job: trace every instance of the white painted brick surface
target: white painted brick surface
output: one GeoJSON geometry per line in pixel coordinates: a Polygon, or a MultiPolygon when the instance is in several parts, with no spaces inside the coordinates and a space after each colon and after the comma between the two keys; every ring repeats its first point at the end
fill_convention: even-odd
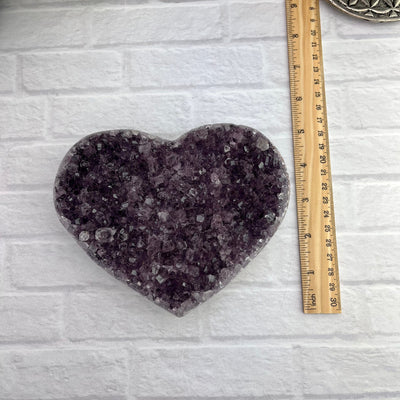
{"type": "Polygon", "coordinates": [[[370,228],[368,229],[378,228],[385,229],[389,231],[393,229],[398,231],[399,227],[397,223],[400,219],[400,208],[393,206],[400,203],[400,182],[380,182],[372,184],[358,185],[357,206],[357,217],[359,225],[363,228],[370,228]],[[380,207],[379,205],[384,205],[384,207],[380,207]]]}
{"type": "Polygon", "coordinates": [[[6,11],[2,10],[0,17],[0,49],[25,49],[42,47],[45,48],[54,47],[77,46],[85,44],[84,12],[81,10],[77,11],[73,10],[36,10],[6,11]]]}
{"type": "Polygon", "coordinates": [[[333,80],[338,81],[355,81],[359,80],[364,81],[368,79],[370,81],[382,79],[387,79],[387,74],[385,71],[390,70],[393,75],[393,79],[400,79],[400,66],[397,59],[394,55],[400,51],[400,42],[396,39],[390,39],[384,40],[373,38],[373,39],[361,41],[357,40],[339,41],[327,41],[324,45],[325,55],[324,59],[325,67],[325,77],[327,81],[333,80]],[[365,62],[364,54],[369,54],[373,55],[365,62]],[[381,68],[384,64],[385,68],[381,68]]]}
{"type": "MultiPolygon", "coordinates": [[[[65,0],[4,0],[3,2],[4,6],[11,7],[11,6],[18,7],[22,5],[25,6],[30,6],[46,4],[61,4],[65,3],[65,0]]],[[[69,0],[70,3],[77,2],[81,1],[79,0],[69,0]]]]}
{"type": "Polygon", "coordinates": [[[110,129],[131,128],[163,134],[169,136],[176,136],[176,132],[182,133],[191,128],[190,121],[191,107],[188,96],[180,94],[165,94],[161,95],[151,94],[143,94],[141,95],[129,95],[118,96],[112,95],[55,97],[51,103],[52,115],[52,124],[51,135],[67,137],[73,135],[80,137],[84,135],[98,131],[110,129]]]}
{"type": "Polygon", "coordinates": [[[77,288],[95,286],[117,286],[118,284],[115,280],[111,279],[108,274],[90,260],[80,248],[76,248],[76,243],[65,233],[63,242],[46,240],[26,242],[14,241],[9,244],[8,251],[8,266],[10,270],[9,275],[14,287],[22,289],[38,289],[42,288],[47,289],[51,288],[55,290],[59,287],[75,287],[77,288]],[[29,264],[29,270],[25,267],[29,264]]]}
{"type": "Polygon", "coordinates": [[[60,337],[61,315],[61,296],[45,295],[35,295],[31,296],[0,296],[0,318],[2,325],[2,329],[0,333],[0,342],[4,343],[33,342],[42,342],[55,340],[60,337]]]}
{"type": "Polygon", "coordinates": [[[16,192],[0,193],[0,235],[12,236],[46,234],[52,234],[58,232],[63,232],[63,229],[58,222],[53,205],[52,193],[49,191],[47,192],[16,192]]]}
{"type": "Polygon", "coordinates": [[[92,26],[93,42],[98,45],[126,44],[133,43],[148,42],[209,40],[221,38],[220,7],[216,5],[194,5],[172,5],[165,7],[155,7],[132,9],[121,8],[100,10],[94,12],[92,26]]]}
{"type": "Polygon", "coordinates": [[[400,328],[397,324],[399,316],[400,292],[397,288],[370,287],[367,291],[366,295],[371,315],[372,329],[374,333],[387,334],[400,334],[400,328]],[[385,313],[381,312],[385,309],[385,313]]]}
{"type": "Polygon", "coordinates": [[[262,45],[264,52],[264,59],[266,60],[264,63],[264,86],[269,88],[286,87],[289,83],[289,79],[288,70],[284,68],[276,68],[276,65],[288,65],[288,54],[286,41],[283,37],[282,39],[277,39],[273,41],[269,41],[262,45]]]}
{"type": "Polygon", "coordinates": [[[50,90],[68,89],[72,90],[75,89],[79,90],[93,88],[113,88],[121,86],[122,80],[122,55],[116,52],[104,51],[86,52],[77,53],[71,52],[36,54],[31,54],[23,56],[22,61],[22,78],[23,84],[26,89],[31,91],[50,90]]]}
{"type": "Polygon", "coordinates": [[[272,142],[275,135],[281,135],[290,130],[290,116],[287,112],[289,105],[289,95],[287,91],[283,90],[246,90],[244,91],[226,91],[215,93],[208,93],[194,98],[194,115],[195,125],[202,125],[208,123],[216,123],[225,121],[235,123],[251,126],[265,132],[269,132],[272,142]]]}
{"type": "Polygon", "coordinates": [[[225,293],[218,294],[219,300],[204,306],[209,317],[207,333],[216,337],[243,337],[276,336],[281,337],[290,336],[325,335],[344,334],[348,335],[361,333],[369,329],[367,308],[363,306],[367,298],[361,289],[342,290],[342,300],[345,307],[343,315],[317,315],[311,319],[306,315],[302,313],[300,302],[301,292],[297,290],[285,289],[273,290],[269,288],[253,288],[244,292],[240,290],[231,291],[227,289],[225,293]]]}
{"type": "Polygon", "coordinates": [[[346,16],[321,0],[321,11],[331,154],[343,308],[342,315],[308,315],[302,314],[289,95],[284,1],[274,0],[5,0],[0,3],[0,400],[276,400],[400,400],[399,372],[400,356],[400,228],[400,68],[399,23],[375,25],[346,16]],[[171,139],[200,124],[227,122],[249,125],[264,132],[280,150],[292,179],[291,201],[283,224],[265,249],[218,295],[179,320],[111,277],[86,256],[58,221],[53,205],[52,187],[58,166],[66,151],[84,135],[105,129],[136,128],[171,139]]]}
{"type": "Polygon", "coordinates": [[[330,141],[332,157],[335,160],[340,160],[334,164],[336,174],[345,176],[358,175],[380,175],[393,173],[393,162],[400,159],[400,135],[396,134],[376,135],[371,134],[367,136],[361,135],[359,131],[355,131],[341,136],[333,137],[330,141]],[[356,160],[354,158],[356,153],[361,155],[356,160]],[[385,154],[384,158],[381,154],[385,154]]]}
{"type": "Polygon", "coordinates": [[[41,98],[15,98],[5,98],[0,100],[0,139],[14,139],[37,138],[44,136],[45,122],[45,101],[41,98]]]}
{"type": "Polygon", "coordinates": [[[6,257],[5,255],[6,251],[6,247],[5,243],[1,239],[0,244],[0,290],[1,292],[6,291],[9,287],[8,276],[6,276],[7,272],[6,271],[6,257]]]}
{"type": "Polygon", "coordinates": [[[230,26],[232,39],[257,38],[277,37],[278,36],[285,37],[286,33],[285,18],[285,9],[283,4],[279,4],[279,2],[264,1],[264,2],[249,3],[243,2],[234,3],[230,5],[231,24],[230,26]],[[268,15],[268,20],[267,24],[263,16],[268,15]]]}
{"type": "Polygon", "coordinates": [[[171,49],[139,50],[130,53],[130,84],[134,87],[190,86],[195,85],[200,87],[207,85],[219,86],[224,85],[261,83],[263,79],[263,65],[261,49],[259,46],[233,47],[215,47],[188,49],[171,49]]]}
{"type": "Polygon", "coordinates": [[[305,346],[301,348],[301,356],[303,373],[308,378],[303,388],[306,395],[322,395],[328,392],[337,396],[341,394],[365,394],[399,392],[400,384],[398,377],[398,366],[400,362],[400,347],[388,345],[385,347],[361,346],[357,348],[341,347],[329,347],[305,346]]]}
{"type": "Polygon", "coordinates": [[[353,18],[349,16],[337,14],[338,15],[332,15],[332,21],[336,24],[337,33],[340,37],[352,39],[384,38],[388,37],[390,38],[394,38],[398,37],[400,30],[399,24],[375,24],[365,23],[365,21],[353,18]]]}
{"type": "Polygon", "coordinates": [[[16,145],[10,148],[6,160],[6,177],[7,185],[11,187],[15,185],[47,185],[47,187],[54,182],[54,175],[53,166],[62,159],[73,143],[69,145],[63,144],[37,144],[35,143],[31,145],[16,145]]]}
{"type": "Polygon", "coordinates": [[[270,284],[285,285],[289,282],[299,284],[300,280],[300,276],[296,266],[299,261],[299,255],[297,249],[297,237],[292,234],[288,234],[285,225],[279,229],[285,230],[285,234],[275,235],[270,241],[267,247],[260,252],[259,256],[254,259],[249,266],[246,266],[236,278],[232,281],[232,285],[241,284],[257,283],[270,284]],[[282,248],[291,249],[282,253],[282,248]]]}
{"type": "Polygon", "coordinates": [[[346,86],[347,95],[344,99],[345,103],[343,110],[344,114],[343,117],[351,128],[368,131],[370,129],[383,129],[387,128],[398,129],[398,125],[400,118],[400,99],[398,96],[400,89],[400,84],[396,86],[392,82],[389,86],[373,85],[364,85],[367,87],[355,86],[346,86]]]}
{"type": "Polygon", "coordinates": [[[339,234],[341,273],[341,279],[345,282],[356,282],[360,283],[365,282],[400,282],[400,277],[398,271],[398,255],[400,251],[400,232],[394,233],[365,233],[339,234]]]}
{"type": "Polygon", "coordinates": [[[200,392],[204,396],[214,397],[222,395],[228,398],[234,396],[288,395],[296,393],[298,386],[297,369],[294,362],[294,353],[291,348],[274,346],[250,347],[224,345],[216,347],[178,347],[170,349],[157,348],[151,349],[139,349],[133,353],[134,364],[132,374],[135,383],[134,392],[138,397],[184,397],[195,398],[200,392]]]}
{"type": "Polygon", "coordinates": [[[118,349],[108,350],[94,349],[63,350],[44,350],[0,352],[0,383],[2,399],[12,400],[17,399],[29,400],[33,399],[44,400],[65,398],[66,393],[71,398],[87,398],[91,396],[97,399],[123,398],[127,385],[127,357],[124,351],[118,349]]]}
{"type": "Polygon", "coordinates": [[[82,294],[70,295],[67,301],[65,314],[66,334],[71,340],[102,339],[155,338],[174,338],[199,337],[199,329],[200,310],[195,310],[185,318],[178,319],[173,315],[164,311],[149,301],[143,302],[143,298],[138,294],[129,293],[130,289],[124,287],[123,290],[91,294],[82,294]],[[132,315],[132,311],[139,308],[143,310],[141,314],[132,315]]]}
{"type": "Polygon", "coordinates": [[[14,91],[16,83],[16,56],[0,56],[0,92],[10,92],[14,91]]]}

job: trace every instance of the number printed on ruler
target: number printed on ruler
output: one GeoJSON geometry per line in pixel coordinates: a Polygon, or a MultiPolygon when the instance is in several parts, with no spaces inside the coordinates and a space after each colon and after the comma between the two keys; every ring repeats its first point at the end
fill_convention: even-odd
{"type": "Polygon", "coordinates": [[[286,6],[292,115],[297,209],[304,313],[341,313],[340,290],[338,268],[335,225],[330,164],[328,130],[324,83],[319,6],[319,0],[286,0],[286,6]]]}

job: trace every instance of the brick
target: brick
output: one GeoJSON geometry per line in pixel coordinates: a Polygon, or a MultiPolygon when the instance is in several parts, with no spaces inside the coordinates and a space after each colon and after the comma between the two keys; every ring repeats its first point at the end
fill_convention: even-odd
{"type": "Polygon", "coordinates": [[[337,160],[334,164],[334,174],[339,175],[349,176],[356,175],[378,175],[391,174],[394,172],[393,167],[393,161],[400,159],[400,139],[399,135],[382,135],[376,136],[371,134],[367,136],[356,134],[358,133],[342,137],[332,136],[330,139],[330,148],[332,159],[337,160]],[[361,156],[355,156],[355,152],[361,156]]]}
{"type": "Polygon", "coordinates": [[[132,393],[138,397],[175,397],[178,393],[179,397],[196,397],[200,394],[204,397],[216,397],[222,394],[226,397],[247,396],[288,395],[294,393],[298,390],[298,377],[294,362],[292,349],[275,346],[247,346],[226,346],[220,347],[180,347],[169,349],[137,349],[133,355],[132,378],[135,383],[132,393]]]}
{"type": "Polygon", "coordinates": [[[0,92],[11,92],[15,90],[16,78],[16,60],[15,56],[0,56],[0,92]]]}
{"type": "Polygon", "coordinates": [[[400,362],[400,347],[387,345],[386,348],[367,346],[352,347],[348,346],[338,347],[334,346],[320,347],[314,346],[301,347],[301,355],[303,374],[307,378],[303,384],[305,395],[325,395],[329,393],[331,397],[336,394],[357,394],[357,396],[364,394],[399,392],[400,388],[400,382],[398,378],[398,366],[400,362]]]}
{"type": "Polygon", "coordinates": [[[400,52],[400,42],[396,39],[386,39],[384,40],[354,40],[328,41],[324,44],[324,67],[325,77],[327,81],[353,81],[358,80],[372,82],[370,81],[381,79],[388,79],[388,70],[395,80],[400,74],[400,66],[398,60],[394,55],[400,52]],[[366,64],[364,56],[366,54],[373,54],[366,64]],[[386,68],[381,68],[383,64],[386,68]]]}
{"type": "Polygon", "coordinates": [[[239,47],[213,47],[162,49],[155,49],[135,50],[130,53],[130,84],[134,87],[186,86],[191,85],[199,86],[208,85],[223,85],[260,83],[263,79],[263,65],[261,49],[257,46],[239,47]]]}
{"type": "Polygon", "coordinates": [[[71,294],[66,306],[65,318],[66,324],[66,336],[72,340],[99,339],[156,338],[179,338],[199,336],[199,309],[194,310],[184,318],[178,318],[155,305],[139,294],[133,292],[128,287],[120,291],[77,294],[71,294]]]}
{"type": "Polygon", "coordinates": [[[372,87],[357,87],[347,86],[345,100],[346,105],[343,109],[343,118],[351,128],[358,129],[365,131],[374,128],[382,129],[385,128],[398,128],[400,117],[400,99],[398,95],[399,89],[393,85],[388,87],[376,85],[372,87]]]}
{"type": "Polygon", "coordinates": [[[73,143],[67,144],[44,144],[22,145],[14,146],[10,148],[6,162],[6,181],[9,186],[18,185],[44,185],[51,186],[54,182],[56,172],[64,156],[73,143]]]}
{"type": "Polygon", "coordinates": [[[144,42],[181,41],[208,40],[221,38],[220,7],[212,5],[174,5],[169,7],[118,8],[95,11],[93,15],[92,29],[94,44],[124,44],[144,42]]]}
{"type": "MultiPolygon", "coordinates": [[[[3,156],[4,158],[2,159],[0,159],[0,177],[2,177],[2,179],[0,179],[0,191],[2,191],[6,190],[6,176],[5,172],[6,168],[5,166],[5,162],[4,157],[5,159],[5,155],[3,156]]],[[[2,153],[0,149],[0,151],[0,156],[2,153]]]]}
{"type": "Polygon", "coordinates": [[[6,249],[5,242],[0,240],[0,292],[3,293],[4,289],[7,289],[9,282],[8,272],[6,268],[6,260],[5,253],[6,249]]]}
{"type": "Polygon", "coordinates": [[[118,282],[94,263],[79,247],[71,238],[66,237],[65,242],[60,242],[50,241],[14,242],[9,245],[9,265],[11,273],[11,278],[13,285],[19,289],[34,288],[49,288],[67,286],[80,287],[95,286],[97,285],[118,287],[118,282]]]}
{"type": "Polygon", "coordinates": [[[17,235],[53,234],[59,232],[63,232],[63,228],[58,221],[56,213],[54,209],[52,193],[50,189],[48,192],[26,192],[0,193],[0,235],[12,236],[17,235]]]}
{"type": "MultiPolygon", "coordinates": [[[[335,224],[338,232],[343,231],[353,231],[356,224],[355,219],[356,212],[357,206],[357,191],[353,183],[349,182],[342,182],[333,175],[333,196],[335,216],[335,224]]],[[[333,165],[333,171],[335,171],[335,164],[331,164],[333,165]]]]}
{"type": "MultiPolygon", "coordinates": [[[[13,6],[35,6],[40,4],[41,5],[60,4],[65,3],[65,0],[3,0],[3,5],[8,7],[13,6]]],[[[68,3],[78,3],[82,0],[68,0],[68,3]]],[[[140,1],[138,0],[133,0],[136,1],[140,1]]]]}
{"type": "MultiPolygon", "coordinates": [[[[288,90],[272,89],[267,90],[250,90],[224,91],[195,96],[194,99],[194,116],[195,124],[200,125],[210,123],[223,121],[246,125],[250,126],[261,131],[273,141],[275,136],[283,135],[286,139],[290,135],[292,131],[289,94],[288,90]]],[[[338,127],[342,126],[341,105],[340,101],[335,100],[328,104],[332,115],[328,123],[332,127],[338,127]]],[[[330,98],[334,99],[338,94],[337,88],[330,92],[330,98]]]]}
{"type": "MultiPolygon", "coordinates": [[[[78,3],[82,5],[82,0],[22,0],[2,0],[2,5],[9,7],[22,7],[20,6],[30,7],[39,5],[48,6],[52,5],[59,6],[59,5],[63,6],[71,4],[74,5],[78,3]]],[[[107,5],[111,3],[116,3],[127,4],[131,3],[136,5],[141,4],[148,2],[148,0],[129,0],[123,1],[119,0],[102,0],[95,3],[103,6],[103,4],[107,5]]],[[[83,3],[84,4],[88,3],[83,3]]]]}
{"type": "Polygon", "coordinates": [[[92,350],[88,349],[70,350],[61,350],[6,351],[0,352],[0,386],[2,390],[2,399],[7,400],[19,399],[24,400],[40,400],[68,398],[80,399],[92,396],[97,399],[124,398],[127,384],[126,355],[124,351],[119,349],[107,350],[92,350]]]}
{"type": "Polygon", "coordinates": [[[0,49],[22,49],[73,46],[79,46],[85,43],[84,21],[86,16],[84,10],[60,10],[55,11],[45,10],[24,11],[6,11],[1,13],[0,34],[0,49]]]}
{"type": "Polygon", "coordinates": [[[389,37],[398,38],[400,31],[400,27],[395,23],[380,23],[382,24],[366,23],[365,21],[356,19],[350,16],[343,15],[338,13],[338,14],[332,17],[332,22],[335,23],[336,28],[338,35],[343,37],[350,38],[366,38],[370,37],[374,39],[378,37],[389,37]]]}
{"type": "MultiPolygon", "coordinates": [[[[217,337],[260,337],[275,336],[280,338],[294,336],[321,336],[341,334],[349,335],[361,333],[370,328],[368,324],[368,312],[365,296],[361,289],[350,288],[342,290],[341,297],[344,310],[342,314],[332,315],[322,314],[310,316],[302,312],[302,298],[300,290],[286,289],[253,288],[247,287],[240,290],[226,290],[204,305],[205,312],[209,319],[205,333],[217,337]]],[[[296,273],[299,274],[299,265],[295,264],[296,273]]]]}
{"type": "Polygon", "coordinates": [[[386,228],[389,229],[397,229],[398,225],[395,221],[400,221],[400,208],[397,206],[400,202],[400,182],[377,182],[358,186],[357,206],[356,207],[357,212],[355,215],[357,219],[358,225],[362,230],[371,229],[369,230],[386,228]]]}
{"type": "Polygon", "coordinates": [[[104,96],[88,97],[84,96],[74,97],[55,98],[52,104],[53,126],[52,130],[55,135],[60,136],[77,135],[81,136],[102,130],[124,128],[141,130],[156,134],[160,133],[168,137],[174,137],[192,128],[190,118],[191,108],[188,98],[183,95],[152,95],[120,96],[104,96]]]}
{"type": "Polygon", "coordinates": [[[398,254],[400,254],[400,233],[381,233],[377,234],[338,234],[338,255],[341,281],[344,283],[351,282],[363,283],[384,281],[389,282],[400,282],[398,263],[398,254]]]}
{"type": "Polygon", "coordinates": [[[336,14],[338,9],[333,8],[331,4],[324,2],[320,2],[319,6],[320,10],[320,14],[322,34],[323,42],[325,42],[325,39],[331,36],[337,36],[335,31],[336,27],[334,23],[336,14]]]}
{"type": "Polygon", "coordinates": [[[286,37],[285,14],[285,5],[274,2],[268,2],[246,3],[242,3],[234,3],[230,5],[231,29],[231,36],[233,39],[252,38],[277,37],[286,37]],[[269,16],[266,21],[265,16],[269,16]]]}
{"type": "Polygon", "coordinates": [[[36,54],[31,54],[23,56],[22,61],[22,74],[23,84],[26,89],[30,91],[72,89],[112,88],[119,87],[122,82],[122,55],[116,52],[106,51],[87,51],[85,52],[71,52],[36,54]]]}
{"type": "Polygon", "coordinates": [[[11,295],[9,296],[0,296],[0,318],[1,322],[0,335],[0,342],[7,343],[28,342],[37,341],[44,342],[54,340],[60,338],[61,306],[61,297],[52,295],[22,295],[17,296],[11,295]]]}
{"type": "Polygon", "coordinates": [[[273,141],[275,135],[277,136],[281,134],[287,135],[291,131],[291,127],[289,95],[287,90],[246,90],[244,91],[226,91],[196,96],[194,100],[194,115],[195,125],[201,125],[211,123],[226,122],[247,125],[259,130],[265,134],[273,141]],[[270,118],[272,114],[275,118],[270,118]]]}
{"type": "Polygon", "coordinates": [[[45,127],[45,104],[43,99],[39,98],[20,98],[16,99],[0,99],[0,139],[18,139],[43,137],[45,127]]]}
{"type": "MultiPolygon", "coordinates": [[[[398,400],[399,398],[394,395],[396,397],[389,396],[386,394],[374,394],[374,400],[398,400]]],[[[349,396],[344,395],[346,396],[344,397],[339,398],[342,400],[353,400],[355,399],[354,396],[349,395],[349,396]]],[[[326,395],[322,397],[318,397],[318,400],[330,400],[333,398],[329,397],[325,397],[326,395]]],[[[367,397],[361,397],[363,400],[369,398],[367,397]]]]}
{"type": "Polygon", "coordinates": [[[261,42],[264,52],[264,87],[271,88],[279,86],[288,91],[289,81],[288,64],[288,53],[286,40],[275,39],[274,41],[261,42]],[[282,67],[277,68],[277,64],[282,67]]]}
{"type": "Polygon", "coordinates": [[[343,135],[343,127],[346,126],[347,122],[343,108],[345,108],[346,97],[346,93],[334,84],[330,85],[327,81],[325,91],[327,110],[328,127],[328,131],[331,135],[329,136],[333,137],[337,135],[343,135]]]}
{"type": "Polygon", "coordinates": [[[286,283],[288,282],[300,284],[299,263],[299,253],[297,247],[298,244],[295,232],[291,235],[286,234],[280,228],[267,245],[238,275],[232,282],[232,285],[251,282],[254,283],[271,283],[278,284],[282,282],[286,283]],[[281,249],[287,249],[284,251],[281,249]]]}
{"type": "Polygon", "coordinates": [[[400,321],[399,314],[400,294],[398,287],[377,286],[367,288],[367,303],[370,310],[373,333],[377,334],[398,335],[400,334],[400,321]]]}

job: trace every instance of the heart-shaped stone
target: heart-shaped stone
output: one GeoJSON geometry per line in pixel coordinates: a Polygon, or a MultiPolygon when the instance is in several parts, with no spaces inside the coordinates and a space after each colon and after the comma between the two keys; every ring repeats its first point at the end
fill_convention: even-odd
{"type": "Polygon", "coordinates": [[[181,316],[225,286],[261,249],[274,234],[286,211],[289,195],[289,179],[282,157],[266,137],[254,129],[230,124],[207,125],[193,130],[174,141],[164,140],[138,131],[120,130],[101,132],[87,136],[74,145],[65,156],[57,173],[54,192],[55,206],[62,223],[92,259],[115,277],[177,316],[181,316]]]}

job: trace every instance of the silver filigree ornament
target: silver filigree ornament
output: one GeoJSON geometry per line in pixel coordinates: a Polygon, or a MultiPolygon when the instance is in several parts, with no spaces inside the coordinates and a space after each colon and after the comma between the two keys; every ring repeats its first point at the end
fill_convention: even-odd
{"type": "Polygon", "coordinates": [[[400,21],[400,0],[329,0],[329,2],[348,14],[363,19],[376,22],[383,22],[400,21]]]}

